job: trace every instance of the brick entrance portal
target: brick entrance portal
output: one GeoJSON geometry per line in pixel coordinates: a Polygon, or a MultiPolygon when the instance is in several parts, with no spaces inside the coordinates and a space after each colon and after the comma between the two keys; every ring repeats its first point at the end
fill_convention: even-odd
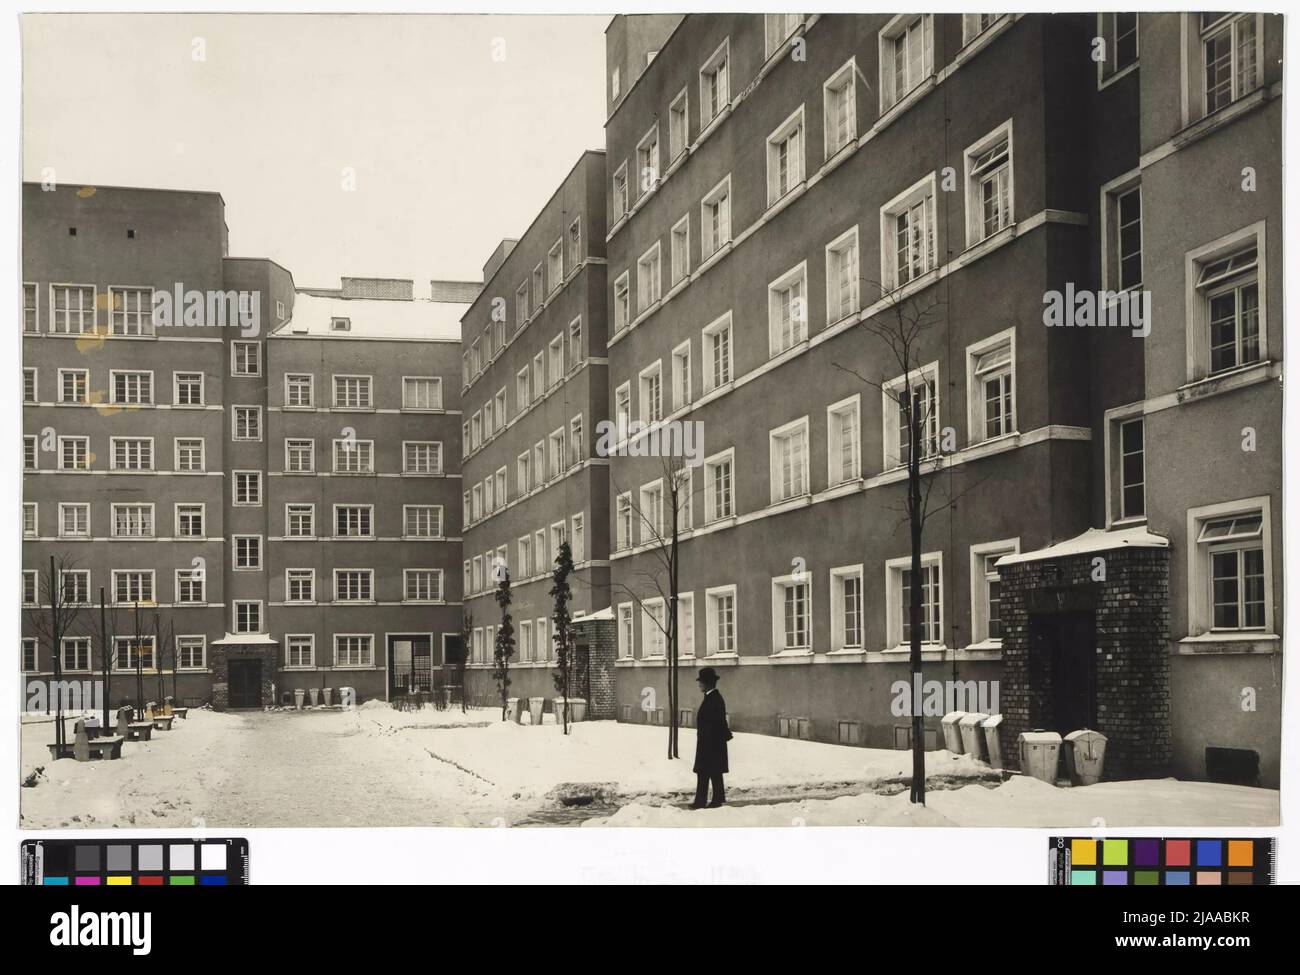
{"type": "Polygon", "coordinates": [[[209,649],[209,660],[212,676],[212,708],[221,711],[234,707],[268,707],[276,704],[274,681],[278,663],[278,644],[271,642],[252,644],[227,643],[215,640],[209,649]],[[232,662],[234,666],[237,687],[232,687],[232,662]],[[246,662],[259,665],[260,667],[240,666],[246,662]]]}
{"type": "Polygon", "coordinates": [[[1014,767],[1018,761],[1017,735],[1035,728],[1065,733],[1087,726],[1108,737],[1104,779],[1164,776],[1172,759],[1169,641],[1169,551],[1166,540],[1140,530],[1112,534],[1095,530],[1076,540],[1000,562],[1004,670],[1001,697],[1005,717],[1003,753],[1014,767]]]}

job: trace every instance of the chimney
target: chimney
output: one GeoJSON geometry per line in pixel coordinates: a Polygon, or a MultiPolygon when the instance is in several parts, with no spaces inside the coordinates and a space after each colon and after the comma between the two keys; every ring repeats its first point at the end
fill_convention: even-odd
{"type": "Polygon", "coordinates": [[[518,239],[503,239],[485,264],[483,270],[483,284],[489,282],[494,274],[502,265],[517,243],[518,239]]]}
{"type": "Polygon", "coordinates": [[[399,279],[342,277],[342,297],[349,298],[384,299],[412,301],[413,297],[413,279],[399,279]]]}
{"type": "Polygon", "coordinates": [[[435,302],[441,302],[471,304],[477,297],[482,288],[482,282],[439,280],[435,279],[430,281],[430,299],[435,302]]]}

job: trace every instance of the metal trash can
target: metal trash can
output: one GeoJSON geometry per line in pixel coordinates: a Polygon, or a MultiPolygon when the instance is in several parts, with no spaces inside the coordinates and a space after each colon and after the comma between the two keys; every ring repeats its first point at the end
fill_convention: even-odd
{"type": "Polygon", "coordinates": [[[989,717],[983,721],[981,726],[987,751],[989,765],[993,768],[1000,770],[1004,767],[1001,753],[999,728],[1004,719],[1003,715],[998,714],[989,717]]]}
{"type": "MultiPolygon", "coordinates": [[[[584,720],[585,716],[586,703],[585,699],[571,698],[568,700],[570,724],[584,720]]],[[[556,723],[564,724],[565,697],[557,697],[552,700],[552,705],[556,723]]]]}
{"type": "Polygon", "coordinates": [[[1083,728],[1065,735],[1063,748],[1066,771],[1073,784],[1083,786],[1095,784],[1102,778],[1107,738],[1099,732],[1083,728]]]}
{"type": "Polygon", "coordinates": [[[294,703],[297,710],[302,710],[305,696],[305,689],[301,688],[296,688],[294,691],[294,703]]]}
{"type": "Polygon", "coordinates": [[[536,696],[527,698],[532,725],[539,726],[543,723],[543,717],[545,698],[541,696],[536,696]]]}
{"type": "Polygon", "coordinates": [[[975,712],[968,712],[958,723],[964,751],[978,761],[987,762],[988,756],[980,726],[989,716],[983,713],[975,712]]]}
{"type": "Polygon", "coordinates": [[[1053,785],[1056,781],[1062,738],[1058,733],[1037,729],[1033,731],[1021,733],[1018,740],[1021,772],[1053,785]]]}
{"type": "Polygon", "coordinates": [[[520,709],[520,699],[516,697],[511,697],[507,699],[504,720],[512,722],[519,723],[520,709]]]}
{"type": "Polygon", "coordinates": [[[967,712],[961,711],[953,711],[941,718],[941,725],[946,749],[954,754],[964,754],[965,750],[959,725],[962,718],[966,717],[967,712]]]}

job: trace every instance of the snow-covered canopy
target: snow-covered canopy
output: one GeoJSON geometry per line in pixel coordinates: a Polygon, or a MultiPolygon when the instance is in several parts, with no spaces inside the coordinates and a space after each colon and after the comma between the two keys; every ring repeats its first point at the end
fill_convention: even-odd
{"type": "Polygon", "coordinates": [[[1012,564],[1053,559],[1068,556],[1130,547],[1167,548],[1170,541],[1163,536],[1152,533],[1142,526],[1119,530],[1090,529],[1075,537],[1038,550],[1004,556],[996,562],[999,567],[1012,564]]]}

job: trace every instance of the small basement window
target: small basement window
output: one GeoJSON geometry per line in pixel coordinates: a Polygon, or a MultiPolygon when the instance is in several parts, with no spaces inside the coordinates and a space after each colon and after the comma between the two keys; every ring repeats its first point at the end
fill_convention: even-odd
{"type": "Polygon", "coordinates": [[[344,317],[335,317],[331,319],[331,332],[345,332],[350,331],[350,318],[344,317]]]}

